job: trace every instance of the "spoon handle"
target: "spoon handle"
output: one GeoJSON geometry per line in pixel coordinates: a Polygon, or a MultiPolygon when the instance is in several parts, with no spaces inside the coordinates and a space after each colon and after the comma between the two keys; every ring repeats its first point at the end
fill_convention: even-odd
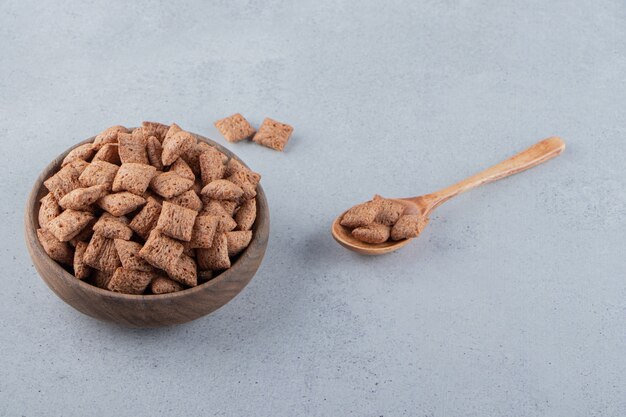
{"type": "Polygon", "coordinates": [[[526,170],[549,160],[559,155],[565,148],[565,143],[558,137],[550,137],[535,144],[523,151],[491,167],[457,183],[431,194],[424,196],[422,201],[426,200],[428,202],[426,212],[428,213],[449,199],[461,193],[471,189],[512,175],[526,170]]]}

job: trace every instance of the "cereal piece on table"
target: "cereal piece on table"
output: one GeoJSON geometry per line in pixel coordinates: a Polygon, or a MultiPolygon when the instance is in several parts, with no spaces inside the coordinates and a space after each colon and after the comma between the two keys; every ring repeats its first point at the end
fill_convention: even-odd
{"type": "Polygon", "coordinates": [[[87,247],[83,256],[83,260],[85,263],[93,268],[101,271],[113,273],[117,267],[121,266],[121,262],[117,253],[113,239],[109,239],[96,233],[94,234],[87,247]]]}
{"type": "Polygon", "coordinates": [[[231,264],[228,254],[227,238],[225,234],[221,233],[216,235],[210,248],[206,249],[196,249],[198,267],[202,270],[221,270],[230,268],[231,264]]]}
{"type": "Polygon", "coordinates": [[[193,147],[196,143],[196,138],[191,133],[184,131],[179,131],[179,132],[170,137],[166,138],[163,143],[162,162],[164,166],[169,166],[179,157],[193,147]]]}
{"type": "Polygon", "coordinates": [[[368,225],[374,222],[379,210],[379,205],[373,201],[369,201],[350,208],[342,217],[340,224],[345,227],[354,228],[368,225]]]}
{"type": "Polygon", "coordinates": [[[239,209],[236,214],[234,219],[237,225],[237,230],[242,231],[246,231],[251,229],[255,221],[256,217],[256,199],[251,199],[244,202],[239,209]]]}
{"type": "Polygon", "coordinates": [[[151,282],[155,275],[153,272],[147,272],[127,269],[124,267],[118,267],[105,287],[110,291],[128,294],[139,295],[143,293],[151,282]]]}
{"type": "Polygon", "coordinates": [[[391,231],[391,239],[395,241],[410,238],[414,238],[418,236],[426,223],[422,216],[413,214],[414,215],[402,215],[394,225],[391,231]]]}
{"type": "Polygon", "coordinates": [[[113,275],[113,272],[95,270],[95,272],[91,280],[92,284],[98,288],[107,289],[107,286],[113,275]]]}
{"type": "Polygon", "coordinates": [[[118,192],[120,193],[110,194],[105,196],[98,200],[98,205],[104,210],[116,217],[122,216],[131,212],[146,203],[146,200],[142,197],[136,195],[129,192],[118,192]]]}
{"type": "Polygon", "coordinates": [[[195,176],[193,172],[187,163],[183,159],[179,157],[170,167],[169,172],[174,172],[182,177],[190,180],[195,182],[195,176]]]}
{"type": "Polygon", "coordinates": [[[162,204],[162,209],[155,229],[160,231],[164,234],[173,238],[185,241],[190,241],[192,236],[192,232],[195,220],[198,213],[196,211],[173,204],[166,201],[162,204]]]}
{"type": "Polygon", "coordinates": [[[220,180],[215,180],[208,184],[202,189],[201,194],[213,199],[220,200],[232,200],[237,201],[243,196],[244,192],[242,188],[231,182],[223,179],[218,179],[220,180]]]}
{"type": "Polygon", "coordinates": [[[141,210],[132,220],[128,226],[143,239],[147,239],[152,229],[156,226],[161,210],[161,205],[155,199],[148,197],[146,205],[141,210]]]}
{"type": "Polygon", "coordinates": [[[38,221],[40,227],[45,228],[48,222],[56,217],[61,213],[61,209],[56,199],[52,193],[48,193],[47,195],[43,197],[40,201],[41,203],[38,214],[38,221]]]}
{"type": "Polygon", "coordinates": [[[94,232],[110,239],[117,239],[130,240],[132,236],[133,231],[128,225],[128,219],[124,217],[117,217],[105,212],[101,216],[93,227],[94,232]]]}
{"type": "Polygon", "coordinates": [[[52,260],[68,265],[73,265],[73,252],[71,246],[66,242],[61,242],[51,233],[47,230],[41,228],[37,230],[37,236],[45,251],[52,260]]]}
{"type": "Polygon", "coordinates": [[[214,276],[213,271],[209,270],[201,270],[197,272],[198,278],[198,283],[201,284],[210,281],[214,276]]]}
{"type": "Polygon", "coordinates": [[[93,227],[96,223],[98,219],[97,217],[93,217],[89,222],[82,230],[82,231],[69,241],[70,244],[75,247],[77,246],[79,242],[84,242],[88,243],[92,237],[94,232],[93,231],[93,227]]]}
{"type": "Polygon", "coordinates": [[[156,122],[143,121],[141,129],[144,137],[148,138],[151,136],[153,136],[162,143],[167,133],[171,126],[156,122]]]}
{"type": "Polygon", "coordinates": [[[243,191],[243,199],[248,200],[256,197],[256,184],[252,183],[249,179],[248,175],[243,171],[239,171],[226,178],[226,180],[231,182],[240,187],[243,191]]]}
{"type": "Polygon", "coordinates": [[[352,235],[359,240],[368,243],[382,243],[388,240],[390,235],[390,227],[385,225],[376,223],[372,223],[372,224],[365,226],[358,227],[352,230],[352,235]]]}
{"type": "Polygon", "coordinates": [[[190,242],[190,248],[209,248],[212,244],[220,219],[218,216],[198,216],[195,221],[190,242]]]}
{"type": "Polygon", "coordinates": [[[64,166],[76,160],[80,160],[87,161],[94,156],[95,152],[94,144],[90,143],[87,143],[80,145],[70,151],[67,155],[62,162],[61,166],[64,166]]]}
{"type": "Polygon", "coordinates": [[[386,199],[376,195],[372,201],[378,204],[378,212],[375,218],[375,222],[389,226],[393,226],[398,220],[403,213],[405,209],[405,205],[397,201],[390,199],[386,199]]]}
{"type": "Polygon", "coordinates": [[[222,160],[221,153],[216,149],[211,147],[199,155],[199,165],[201,174],[202,184],[206,185],[215,180],[223,178],[226,168],[222,160]]]}
{"type": "Polygon", "coordinates": [[[146,150],[150,164],[158,170],[162,171],[164,167],[161,160],[162,154],[162,146],[160,142],[154,136],[150,136],[147,140],[146,150]]]}
{"type": "Polygon", "coordinates": [[[96,149],[101,149],[105,144],[114,143],[118,142],[118,133],[131,133],[125,126],[116,125],[108,128],[96,136],[93,143],[96,149]]]}
{"type": "Polygon", "coordinates": [[[202,207],[202,202],[199,196],[193,190],[189,190],[177,196],[172,198],[168,200],[170,202],[179,206],[194,210],[194,211],[199,212],[202,207]]]}
{"type": "Polygon", "coordinates": [[[118,170],[113,182],[112,187],[112,192],[124,191],[128,191],[134,194],[141,195],[146,191],[152,179],[156,174],[156,169],[154,166],[136,163],[123,163],[118,170]]]}
{"type": "Polygon", "coordinates": [[[56,174],[44,181],[45,187],[52,193],[58,202],[64,195],[75,189],[80,187],[79,177],[81,174],[70,164],[60,169],[56,174]]]}
{"type": "Polygon", "coordinates": [[[252,237],[252,231],[233,231],[226,233],[228,251],[228,255],[231,257],[235,256],[242,252],[250,244],[252,237]]]}
{"type": "Polygon", "coordinates": [[[84,188],[78,188],[68,193],[59,201],[59,205],[65,209],[82,210],[89,210],[90,206],[96,202],[99,199],[108,193],[107,186],[103,184],[84,188]]]}
{"type": "Polygon", "coordinates": [[[108,162],[98,160],[100,161],[94,161],[88,165],[79,177],[80,185],[83,187],[89,187],[102,184],[107,186],[107,189],[110,190],[119,167],[118,166],[108,162]]]}
{"type": "Polygon", "coordinates": [[[197,269],[196,262],[190,257],[184,254],[182,254],[175,263],[170,266],[166,271],[170,278],[183,284],[192,287],[197,286],[197,269]]]}
{"type": "Polygon", "coordinates": [[[165,198],[172,198],[177,196],[192,188],[194,183],[194,182],[181,176],[174,172],[166,172],[157,175],[153,178],[150,184],[151,189],[156,193],[165,198]]]}
{"type": "Polygon", "coordinates": [[[108,162],[112,164],[118,165],[121,163],[118,150],[118,143],[108,143],[101,147],[94,156],[92,160],[92,163],[96,161],[103,161],[108,162]]]}
{"type": "Polygon", "coordinates": [[[174,265],[183,252],[184,248],[183,244],[162,234],[158,230],[153,230],[142,248],[139,252],[139,256],[155,267],[165,270],[174,265]]]}
{"type": "Polygon", "coordinates": [[[268,118],[265,118],[258,131],[253,137],[253,141],[262,145],[279,151],[283,151],[293,131],[293,127],[268,118]]]}
{"type": "Polygon", "coordinates": [[[256,131],[240,113],[235,114],[217,121],[214,124],[227,141],[232,142],[237,142],[252,137],[256,131]]]}
{"type": "Polygon", "coordinates": [[[63,212],[58,216],[48,222],[46,229],[50,231],[59,241],[66,242],[70,240],[81,232],[81,231],[89,222],[94,216],[87,212],[68,209],[63,212]]]}
{"type": "Polygon", "coordinates": [[[199,216],[205,216],[207,215],[216,216],[220,219],[217,227],[216,233],[221,233],[230,231],[234,229],[237,225],[235,221],[218,201],[214,200],[208,200],[199,214],[199,216]]]}
{"type": "Polygon", "coordinates": [[[87,242],[79,242],[76,246],[73,260],[73,264],[74,274],[77,279],[82,280],[89,277],[91,272],[91,268],[86,264],[84,262],[83,258],[85,251],[88,246],[87,242]]]}
{"type": "Polygon", "coordinates": [[[153,294],[163,294],[175,292],[183,290],[185,288],[177,282],[163,276],[156,276],[150,284],[150,289],[153,294]]]}
{"type": "Polygon", "coordinates": [[[118,150],[121,162],[124,163],[139,163],[149,165],[149,161],[146,148],[146,140],[143,136],[141,129],[135,129],[131,134],[125,133],[120,133],[118,136],[119,145],[118,150]]]}

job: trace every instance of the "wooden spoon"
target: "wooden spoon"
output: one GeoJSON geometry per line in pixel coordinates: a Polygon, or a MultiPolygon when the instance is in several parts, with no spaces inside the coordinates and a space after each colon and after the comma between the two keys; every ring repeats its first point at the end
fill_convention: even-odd
{"type": "MultiPolygon", "coordinates": [[[[498,180],[523,171],[556,157],[565,149],[565,143],[558,137],[551,137],[537,143],[525,150],[504,161],[455,184],[433,193],[411,198],[393,199],[407,206],[404,214],[420,214],[424,220],[421,230],[425,227],[433,210],[446,201],[455,196],[478,186],[498,180]]],[[[363,242],[353,237],[350,230],[340,224],[343,214],[332,223],[332,235],[339,244],[351,250],[368,255],[379,255],[394,251],[406,245],[410,239],[373,244],[363,242]]]]}

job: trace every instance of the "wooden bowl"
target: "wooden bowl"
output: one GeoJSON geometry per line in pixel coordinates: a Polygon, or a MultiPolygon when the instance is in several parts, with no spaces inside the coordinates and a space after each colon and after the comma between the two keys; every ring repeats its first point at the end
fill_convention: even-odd
{"type": "MultiPolygon", "coordinates": [[[[257,216],[253,228],[253,237],[250,244],[229,269],[208,282],[179,292],[157,295],[129,295],[104,290],[77,279],[46,254],[37,237],[39,201],[47,192],[42,183],[60,168],[61,162],[71,149],[70,148],[50,163],[38,177],[30,194],[25,212],[25,226],[26,244],[34,265],[41,277],[57,296],[79,311],[94,318],[131,327],[157,327],[184,323],[204,316],[218,309],[234,298],[250,281],[261,264],[268,241],[270,220],[267,201],[261,185],[257,189],[257,216]]],[[[199,135],[194,135],[200,140],[215,146],[221,151],[243,163],[236,155],[220,145],[199,135]]],[[[94,136],[76,145],[92,141],[94,136]]]]}

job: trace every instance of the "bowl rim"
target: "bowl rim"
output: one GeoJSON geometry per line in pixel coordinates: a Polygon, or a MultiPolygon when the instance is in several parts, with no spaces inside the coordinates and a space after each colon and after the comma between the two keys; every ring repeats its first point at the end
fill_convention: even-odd
{"type": "MultiPolygon", "coordinates": [[[[265,193],[260,182],[257,186],[257,215],[252,228],[253,236],[249,245],[238,257],[231,267],[212,279],[202,284],[176,292],[161,294],[143,294],[139,295],[120,293],[100,288],[78,279],[58,263],[48,256],[35,233],[40,227],[38,220],[38,212],[42,191],[45,187],[43,183],[46,179],[44,175],[57,171],[61,163],[70,151],[86,143],[93,142],[95,135],[72,146],[51,161],[39,174],[32,188],[28,198],[25,213],[25,233],[29,234],[29,224],[31,236],[37,246],[38,251],[44,255],[47,263],[66,280],[68,285],[77,285],[83,289],[96,295],[128,301],[141,303],[162,301],[166,299],[174,299],[192,295],[201,292],[216,285],[225,280],[231,275],[236,274],[242,267],[246,254],[251,247],[261,244],[258,230],[261,222],[265,223],[269,230],[269,208],[265,193]]],[[[193,132],[188,132],[195,136],[197,140],[209,144],[249,168],[247,164],[234,153],[222,145],[208,138],[193,132]]],[[[133,131],[137,127],[132,127],[128,129],[133,131]]],[[[41,278],[41,274],[37,271],[41,278]]]]}

